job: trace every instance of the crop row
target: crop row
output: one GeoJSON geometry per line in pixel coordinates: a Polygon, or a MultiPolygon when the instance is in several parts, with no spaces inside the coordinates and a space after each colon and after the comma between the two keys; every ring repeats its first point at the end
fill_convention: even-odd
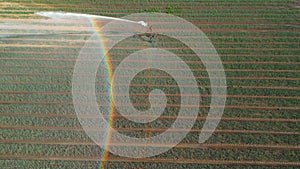
{"type": "MultiPolygon", "coordinates": [[[[159,155],[154,158],[161,159],[169,158],[196,159],[200,159],[231,160],[236,160],[237,157],[238,160],[261,161],[284,161],[297,162],[298,160],[296,155],[297,150],[251,150],[243,149],[245,150],[227,149],[213,149],[185,148],[184,152],[182,148],[173,148],[166,153],[159,155]]],[[[33,156],[48,157],[55,156],[62,157],[79,158],[81,157],[94,159],[99,157],[101,150],[98,146],[74,145],[46,145],[24,144],[5,144],[4,148],[0,152],[9,156],[16,154],[20,156],[33,156]]],[[[116,157],[111,155],[110,157],[116,157]]]]}

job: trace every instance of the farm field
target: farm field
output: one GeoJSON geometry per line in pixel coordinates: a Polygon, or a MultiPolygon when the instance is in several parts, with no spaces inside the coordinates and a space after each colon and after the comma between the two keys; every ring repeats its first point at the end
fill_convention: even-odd
{"type": "MultiPolygon", "coordinates": [[[[300,168],[300,14],[300,2],[295,0],[210,0],[188,1],[173,0],[164,2],[156,0],[111,1],[22,0],[0,1],[0,169],[29,168],[106,168],[110,169],[153,168],[165,169],[178,168],[273,168],[300,168]],[[155,43],[149,43],[146,37],[131,37],[117,44],[108,54],[113,72],[129,54],[142,49],[154,47],[162,48],[174,53],[184,61],[190,68],[197,81],[202,100],[197,119],[192,129],[178,145],[165,153],[153,157],[137,159],[118,156],[107,152],[107,157],[102,157],[104,151],[86,135],[76,115],[72,98],[72,78],[75,64],[81,48],[92,33],[84,27],[75,27],[65,22],[63,26],[55,25],[46,26],[43,35],[36,35],[37,29],[34,25],[24,30],[17,29],[23,24],[29,24],[46,18],[33,14],[41,11],[58,11],[82,13],[115,17],[121,17],[134,13],[149,12],[168,13],[182,18],[192,23],[201,29],[211,41],[218,53],[223,64],[227,83],[227,98],[224,112],[221,121],[212,136],[203,144],[198,144],[199,134],[207,116],[211,100],[211,84],[205,66],[192,50],[178,41],[162,35],[157,36],[155,43]],[[1,28],[2,23],[22,23],[16,26],[12,25],[5,29],[1,28]]],[[[149,93],[156,88],[161,89],[167,96],[167,107],[159,118],[152,122],[144,124],[137,124],[125,118],[114,108],[113,127],[122,134],[133,137],[146,138],[158,135],[170,127],[175,120],[180,107],[180,91],[174,78],[161,70],[150,69],[140,72],[130,83],[130,100],[137,110],[145,110],[149,108],[149,93]]],[[[100,95],[109,95],[107,82],[102,77],[107,73],[99,69],[96,78],[96,101],[101,102],[100,95]]],[[[153,146],[165,147],[161,144],[153,146]]],[[[86,85],[94,85],[87,82],[86,85]]]]}

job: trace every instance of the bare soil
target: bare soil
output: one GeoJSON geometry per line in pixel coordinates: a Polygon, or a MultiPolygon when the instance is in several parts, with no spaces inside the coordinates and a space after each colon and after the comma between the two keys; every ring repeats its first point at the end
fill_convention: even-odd
{"type": "Polygon", "coordinates": [[[295,6],[296,8],[300,8],[300,0],[297,0],[295,6]]]}

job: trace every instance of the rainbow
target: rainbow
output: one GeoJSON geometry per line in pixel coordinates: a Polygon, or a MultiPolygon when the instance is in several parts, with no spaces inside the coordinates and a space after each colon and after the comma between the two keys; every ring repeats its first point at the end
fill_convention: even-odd
{"type": "Polygon", "coordinates": [[[105,54],[104,58],[104,62],[107,69],[107,75],[108,79],[107,80],[109,83],[108,91],[109,95],[109,118],[108,122],[109,126],[104,144],[103,151],[100,156],[100,160],[98,164],[97,163],[97,168],[101,169],[104,168],[105,161],[107,161],[108,155],[109,154],[107,150],[109,146],[111,137],[111,130],[110,130],[113,125],[114,114],[113,101],[113,74],[111,61],[108,53],[107,52],[107,48],[99,25],[100,23],[101,25],[100,20],[93,19],[90,19],[92,25],[98,37],[100,43],[102,47],[103,53],[105,54]]]}
{"type": "Polygon", "coordinates": [[[104,168],[104,162],[107,161],[108,155],[108,151],[107,151],[111,142],[111,128],[113,127],[114,113],[114,109],[113,102],[114,104],[113,91],[113,74],[111,61],[108,53],[107,52],[107,48],[100,28],[103,26],[100,22],[103,21],[116,21],[125,22],[131,24],[135,24],[140,25],[144,27],[147,27],[147,23],[143,21],[134,21],[121,18],[117,18],[105,16],[96,15],[84,14],[77,13],[61,12],[51,12],[46,11],[48,12],[35,12],[35,14],[46,17],[52,19],[72,20],[74,19],[78,21],[79,20],[88,20],[92,24],[92,28],[95,33],[96,33],[103,51],[102,51],[105,55],[103,60],[107,71],[107,80],[109,83],[108,91],[109,95],[108,99],[109,103],[109,109],[108,129],[104,143],[104,147],[102,147],[103,151],[100,156],[100,160],[97,166],[98,169],[104,168]]]}

